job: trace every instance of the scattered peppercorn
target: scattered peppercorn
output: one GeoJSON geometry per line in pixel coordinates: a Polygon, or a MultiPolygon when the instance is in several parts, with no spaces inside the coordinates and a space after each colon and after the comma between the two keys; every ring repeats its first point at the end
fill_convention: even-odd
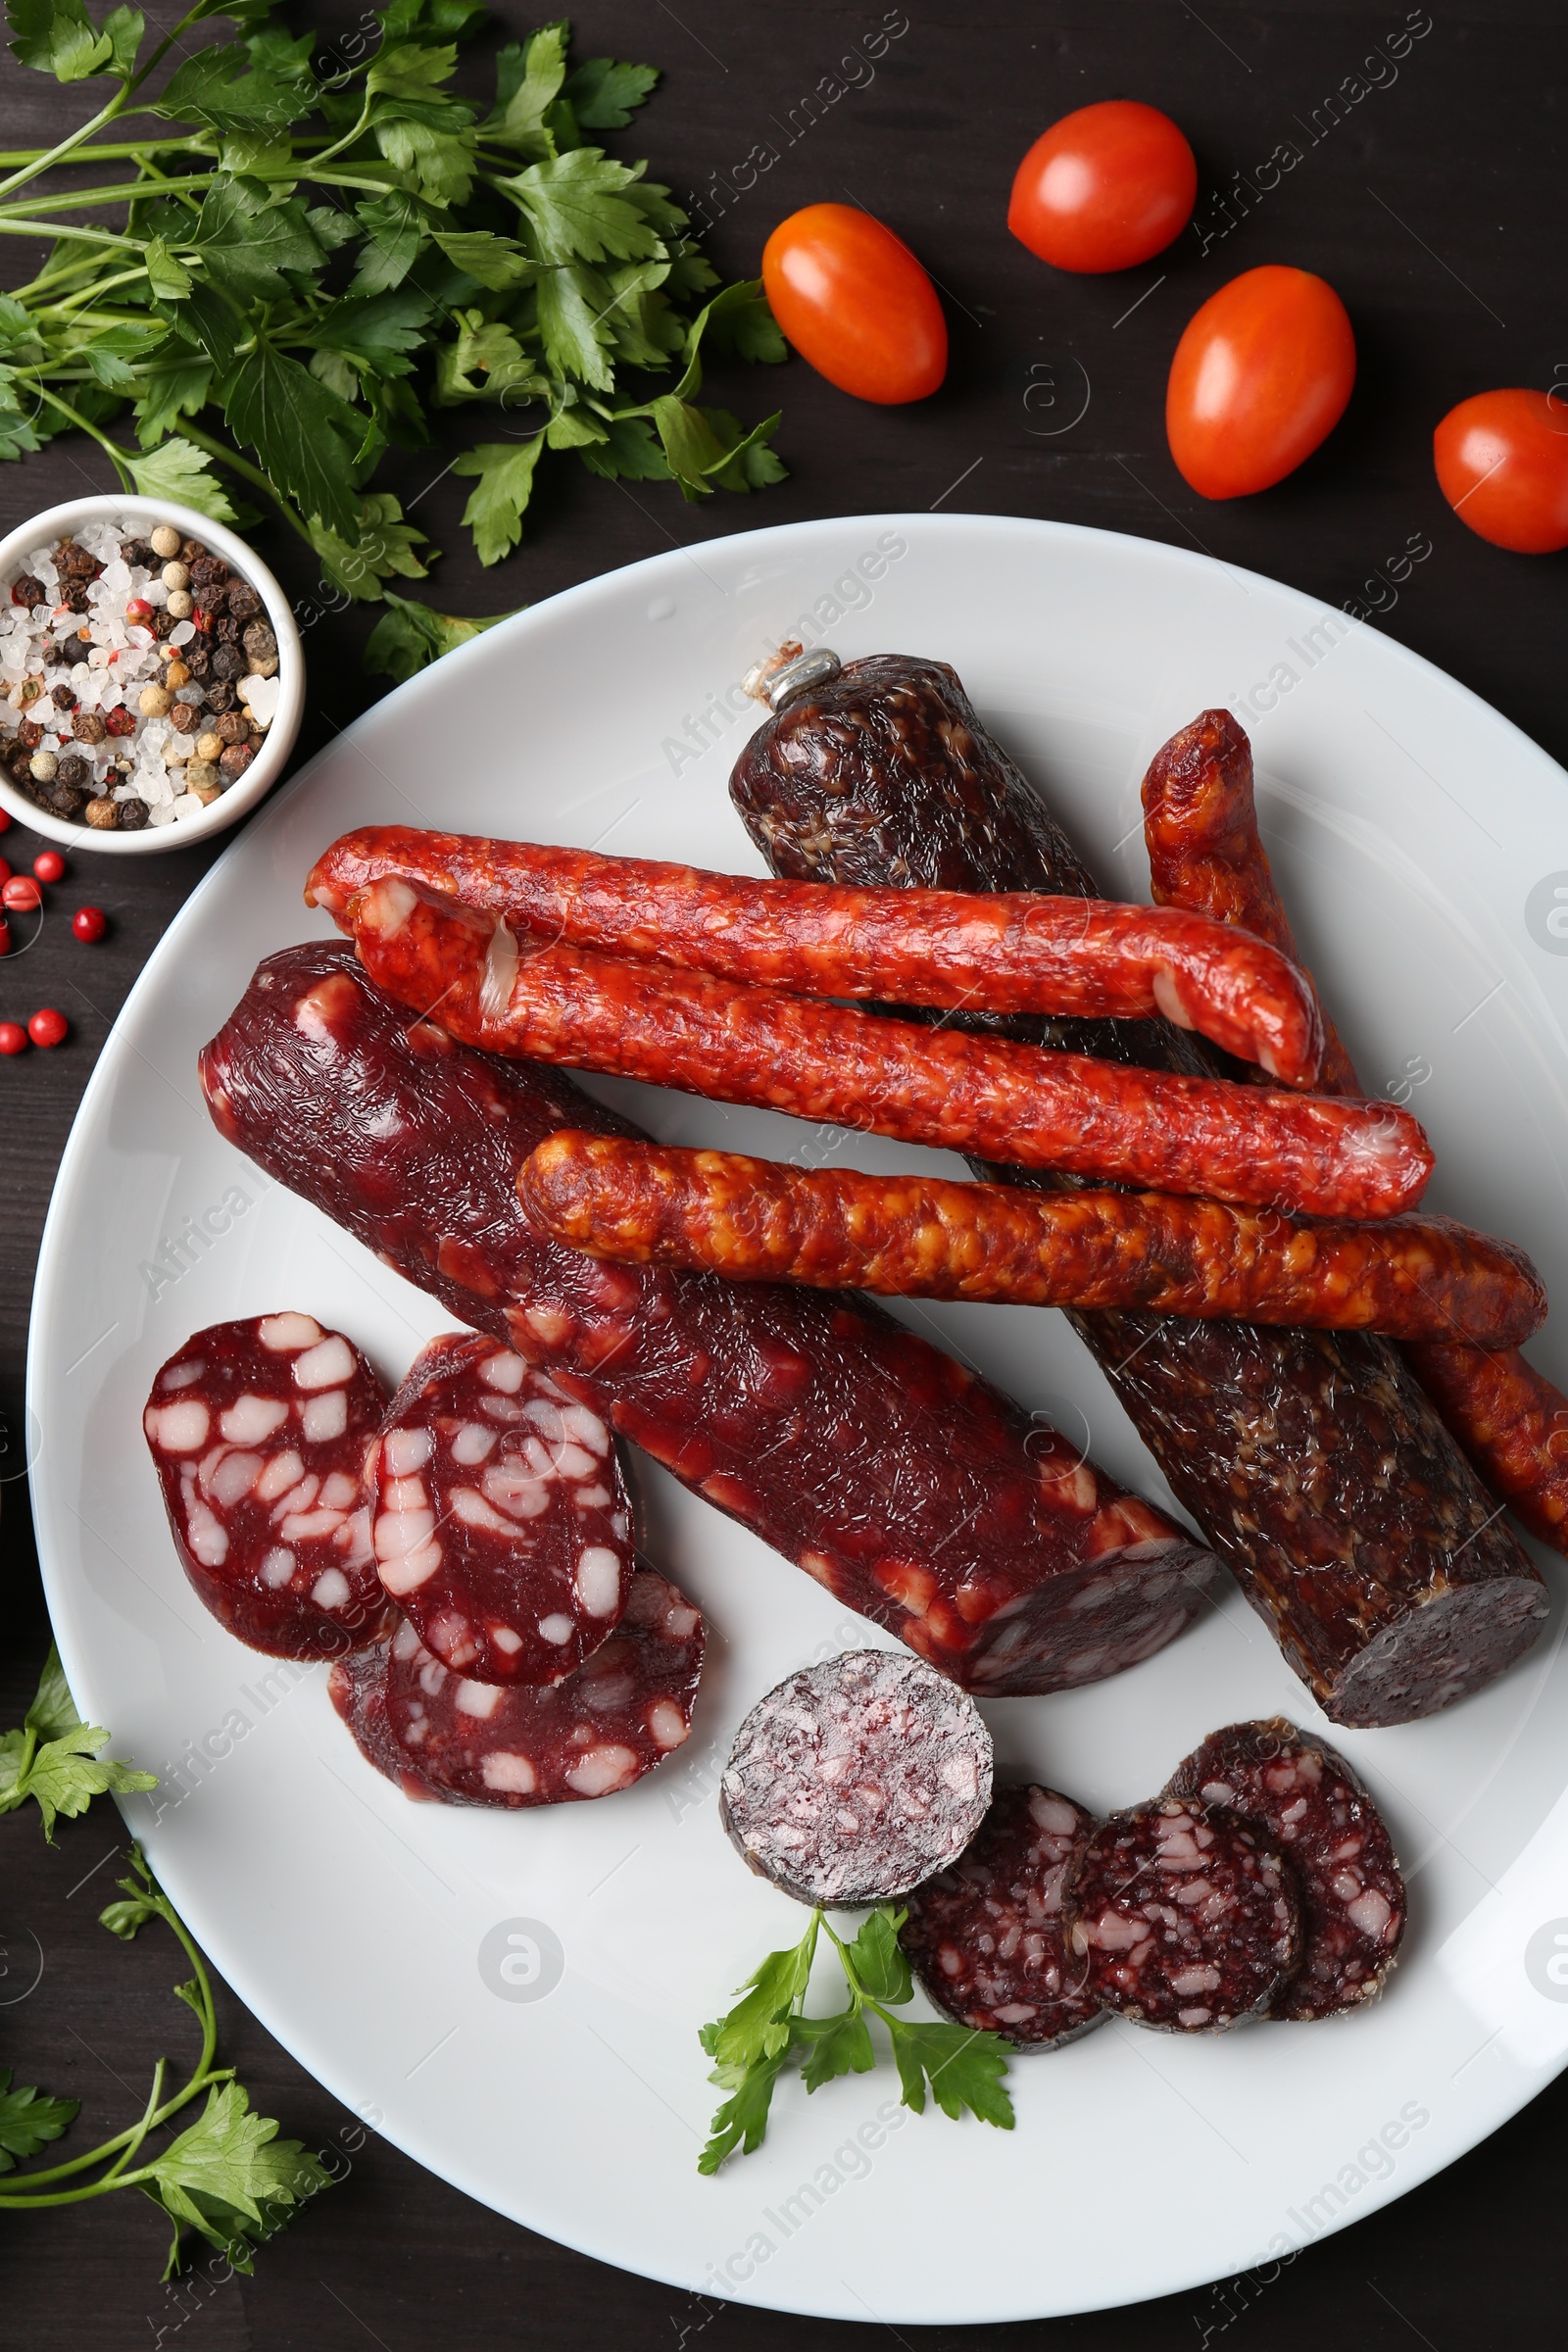
{"type": "Polygon", "coordinates": [[[38,883],[30,876],[13,875],[0,890],[0,903],[6,910],[13,912],[34,911],[41,906],[42,897],[38,883]]]}
{"type": "Polygon", "coordinates": [[[116,804],[118,829],[138,830],[145,828],[148,822],[149,812],[147,804],[138,797],[132,797],[116,804]]]}
{"type": "Polygon", "coordinates": [[[122,737],[132,735],[136,728],[135,716],[124,704],[120,704],[111,709],[104,716],[107,733],[114,736],[122,737]]]}
{"type": "Polygon", "coordinates": [[[234,743],[227,746],[221,755],[219,763],[220,772],[229,782],[235,781],[245,772],[256,757],[254,749],[247,743],[234,743]]]}
{"type": "Polygon", "coordinates": [[[55,884],[64,879],[67,869],[66,859],[59,851],[51,849],[40,853],[32,861],[32,872],[39,882],[55,884]]]}
{"type": "Polygon", "coordinates": [[[60,758],[57,778],[60,785],[67,788],[79,788],[87,782],[89,774],[88,763],[76,754],[70,754],[60,758]]]}
{"type": "Polygon", "coordinates": [[[189,586],[201,593],[215,592],[230,580],[229,567],[222,559],[207,553],[201,553],[189,561],[189,586]]]}
{"type": "Polygon", "coordinates": [[[75,937],[86,944],[92,944],[102,940],[108,929],[107,918],[102,909],[91,906],[86,906],[77,909],[73,918],[73,930],[75,937]]]}
{"type": "Polygon", "coordinates": [[[46,1050],[54,1048],[61,1044],[69,1034],[69,1026],[64,1015],[57,1008],[47,1007],[34,1012],[27,1024],[27,1034],[34,1046],[46,1050]]]}
{"type": "Polygon", "coordinates": [[[42,742],[43,728],[39,722],[29,719],[24,719],[18,728],[18,736],[21,743],[30,752],[35,751],[42,742]]]}
{"type": "Polygon", "coordinates": [[[4,1020],[0,1025],[0,1055],[13,1056],[26,1050],[27,1036],[20,1024],[4,1020]]]}
{"type": "Polygon", "coordinates": [[[153,551],[161,560],[169,560],[178,556],[181,550],[181,533],[172,525],[164,524],[156,527],[150,534],[150,544],[153,551]]]}
{"type": "Polygon", "coordinates": [[[58,758],[56,754],[40,748],[33,753],[29,764],[31,776],[39,783],[50,783],[55,780],[58,770],[58,758]]]}
{"type": "Polygon", "coordinates": [[[117,828],[119,814],[119,806],[111,797],[101,796],[88,800],[83,813],[87,824],[94,829],[108,830],[117,828]]]}
{"type": "Polygon", "coordinates": [[[95,745],[104,741],[108,731],[104,716],[97,711],[85,712],[78,711],[74,721],[73,734],[78,742],[95,745]]]}
{"type": "Polygon", "coordinates": [[[62,683],[55,686],[51,691],[51,699],[57,709],[67,711],[73,710],[77,707],[78,697],[69,685],[62,683]]]}
{"type": "Polygon", "coordinates": [[[41,804],[57,814],[68,819],[74,819],[80,814],[86,795],[80,788],[58,780],[53,785],[39,794],[41,804]]]}
{"type": "Polygon", "coordinates": [[[47,602],[47,593],[42,582],[33,575],[24,574],[14,583],[11,592],[12,604],[30,610],[47,602]]]}
{"type": "Polygon", "coordinates": [[[234,685],[229,679],[219,677],[206,688],[206,708],[216,714],[234,709],[238,701],[238,696],[234,685]]]}
{"type": "Polygon", "coordinates": [[[220,715],[215,730],[222,746],[232,746],[246,741],[248,736],[248,724],[238,710],[228,710],[220,715]]]}

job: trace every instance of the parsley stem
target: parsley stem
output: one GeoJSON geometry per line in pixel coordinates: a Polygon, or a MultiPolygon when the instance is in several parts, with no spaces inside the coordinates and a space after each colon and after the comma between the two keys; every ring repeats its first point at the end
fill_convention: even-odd
{"type": "Polygon", "coordinates": [[[315,543],[307,526],[291,504],[284,498],[265,472],[243,457],[201,429],[187,416],[181,416],[178,425],[179,432],[263,492],[294,530],[314,548],[315,543]]]}
{"type": "MultiPolygon", "coordinates": [[[[165,175],[159,174],[153,184],[145,177],[133,181],[23,200],[14,206],[0,206],[0,220],[25,210],[34,215],[89,208],[114,203],[144,200],[158,191],[165,175]]],[[[209,188],[220,174],[214,172],[183,176],[175,184],[183,191],[209,188]]]]}
{"type": "Polygon", "coordinates": [[[104,247],[129,251],[143,251],[143,241],[122,234],[73,224],[63,231],[58,223],[30,219],[17,219],[7,214],[0,214],[0,233],[56,237],[63,233],[71,238],[104,247]]]}
{"type": "Polygon", "coordinates": [[[99,113],[54,147],[40,154],[35,161],[16,172],[7,179],[0,182],[0,196],[37,176],[57,162],[70,159],[74,150],[95,130],[106,124],[124,109],[128,92],[122,86],[99,113]]]}

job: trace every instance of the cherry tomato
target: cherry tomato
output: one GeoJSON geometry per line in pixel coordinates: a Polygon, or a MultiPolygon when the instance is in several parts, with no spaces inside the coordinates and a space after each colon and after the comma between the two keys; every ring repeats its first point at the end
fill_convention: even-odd
{"type": "Polygon", "coordinates": [[[1220,289],[1196,313],[1178,344],[1167,384],[1166,420],[1170,451],[1183,476],[1199,494],[1216,500],[1254,493],[1281,481],[1320,445],[1343,415],[1354,383],[1356,357],[1351,323],[1338,295],[1324,279],[1298,269],[1270,264],[1244,273],[1220,289]]]}
{"type": "Polygon", "coordinates": [[[930,278],[908,248],[885,225],[858,208],[826,202],[798,211],[775,228],[763,249],[762,275],[766,294],[783,334],[813,368],[845,393],[881,405],[903,404],[924,398],[941,386],[947,368],[948,337],[943,312],[930,278]]]}
{"type": "Polygon", "coordinates": [[[41,906],[41,892],[36,881],[30,877],[18,875],[7,880],[0,892],[0,903],[8,911],[31,911],[41,906]]]}
{"type": "Polygon", "coordinates": [[[1186,137],[1170,118],[1151,106],[1132,100],[1109,100],[1083,108],[1057,121],[1028,151],[1014,177],[1007,217],[1007,227],[1033,254],[1061,270],[1078,272],[1117,271],[1146,262],[1171,243],[1191,218],[1198,190],[1198,166],[1186,137]]]}
{"type": "Polygon", "coordinates": [[[78,908],[73,917],[73,930],[75,937],[82,942],[90,944],[100,941],[105,935],[108,927],[106,914],[99,907],[89,906],[78,908]]]}
{"type": "Polygon", "coordinates": [[[32,872],[39,881],[51,884],[57,883],[66,875],[66,859],[58,851],[48,850],[39,854],[32,861],[32,872]]]}
{"type": "Polygon", "coordinates": [[[1434,437],[1436,471],[1445,497],[1470,528],[1491,543],[1515,552],[1541,555],[1568,547],[1568,404],[1553,395],[1515,388],[1482,393],[1459,403],[1437,426],[1434,437]]]}
{"type": "Polygon", "coordinates": [[[28,1042],[26,1033],[20,1024],[10,1021],[0,1021],[0,1055],[16,1055],[25,1051],[28,1042]]]}
{"type": "Polygon", "coordinates": [[[34,1046],[46,1050],[58,1046],[67,1036],[69,1026],[64,1015],[56,1009],[45,1007],[34,1013],[27,1023],[27,1034],[34,1046]]]}

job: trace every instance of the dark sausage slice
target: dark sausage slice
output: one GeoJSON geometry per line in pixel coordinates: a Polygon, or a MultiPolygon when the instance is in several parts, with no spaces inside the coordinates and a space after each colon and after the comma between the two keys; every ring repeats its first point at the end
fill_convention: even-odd
{"type": "Polygon", "coordinates": [[[462,1320],[515,1349],[704,1496],[801,1566],[847,1607],[874,1620],[968,1688],[1033,1693],[1101,1679],[1156,1652],[1192,1619],[1213,1565],[1208,1553],[997,1390],[861,1298],[597,1263],[545,1239],[527,1219],[514,1189],[523,1162],[545,1136],[564,1126],[611,1134],[635,1132],[556,1071],[477,1054],[408,1015],[368,983],[346,948],[309,944],[269,957],[201,1063],[201,1081],[220,1131],[462,1320]]]}
{"type": "Polygon", "coordinates": [[[334,1661],[329,1671],[327,1684],[329,1699],[367,1760],[414,1801],[440,1801],[440,1793],[417,1775],[391,1731],[386,1713],[386,1684],[391,1641],[385,1639],[370,1648],[334,1661]]]}
{"type": "Polygon", "coordinates": [[[1324,2017],[1376,1997],[1395,1960],[1406,1918],[1404,1885],[1390,1838],[1374,1802],[1348,1764],[1330,1747],[1304,1735],[1283,1718],[1233,1725],[1212,1734],[1176,1769],[1165,1793],[1230,1808],[1262,1827],[1292,1866],[1302,1908],[1303,1945],[1299,1968],[1272,1998],[1266,2014],[1273,2019],[1309,2020],[1324,2017]]]}
{"type": "Polygon", "coordinates": [[[992,1737],[972,1700],[921,1661],[882,1649],[848,1652],[789,1677],[755,1706],[738,1730],[720,1785],[720,1818],[749,1867],[801,1901],[829,1908],[876,1904],[906,1892],[957,1858],[981,1825],[992,1790],[992,1737]]]}
{"type": "Polygon", "coordinates": [[[213,1326],[195,1335],[160,1369],[142,1417],[179,1557],[197,1596],[242,1642],[270,1654],[300,1658],[331,1656],[377,1642],[394,1614],[376,1576],[362,1469],[385,1403],[385,1392],[364,1356],[346,1338],[296,1311],[213,1326]]]}
{"type": "Polygon", "coordinates": [[[1104,2006],[1138,2023],[1173,2032],[1218,2032],[1266,2009],[1298,1961],[1301,1944],[1300,1907],[1286,1863],[1261,1827],[1221,1806],[1173,1796],[1109,1817],[1087,1841],[1062,1890],[1067,1950],[1086,1965],[1086,1988],[1104,2006]]]}
{"type": "Polygon", "coordinates": [[[390,1405],[368,1468],[373,1495],[372,1535],[381,1583],[408,1615],[424,1644],[448,1666],[477,1681],[500,1685],[560,1683],[607,1639],[621,1615],[635,1566],[630,1503],[611,1431],[604,1420],[514,1351],[467,1332],[437,1339],[418,1354],[390,1405]]]}
{"type": "MultiPolygon", "coordinates": [[[[1175,1320],[1143,1310],[1102,1310],[1071,1317],[1183,1505],[1215,1545],[1327,1714],[1346,1725],[1389,1725],[1428,1715],[1494,1680],[1539,1638],[1548,1607],[1544,1586],[1397,1351],[1372,1335],[1175,1320]]],[[[849,663],[835,680],[791,702],[745,746],[731,780],[731,797],[774,870],[799,878],[1098,896],[1091,877],[1018,769],[984,732],[952,668],[939,662],[890,655],[849,663]]],[[[1005,1029],[1053,1045],[1186,1069],[1211,1066],[1195,1041],[1162,1023],[1044,1019],[1005,1029]]],[[[1024,1185],[1038,1180],[1029,1172],[977,1166],[976,1173],[1024,1185]]]]}
{"type": "Polygon", "coordinates": [[[1061,1922],[1061,1889],[1065,1876],[1096,1827],[1093,1817],[1060,1793],[1031,1784],[999,1789],[977,1836],[958,1861],[912,1891],[899,1941],[931,2001],[962,2025],[1002,2034],[1023,2050],[1052,2049],[1087,2031],[1104,2016],[1100,2004],[1084,1987],[1085,1961],[1066,1952],[1061,1922]]]}
{"type": "Polygon", "coordinates": [[[634,1576],[620,1625],[566,1681],[553,1686],[504,1688],[456,1675],[426,1650],[406,1622],[392,1639],[386,1674],[386,1723],[399,1752],[424,1784],[448,1802],[503,1808],[532,1807],[596,1798],[629,1788],[688,1739],[706,1635],[700,1612],[666,1580],[645,1567],[634,1576]]]}

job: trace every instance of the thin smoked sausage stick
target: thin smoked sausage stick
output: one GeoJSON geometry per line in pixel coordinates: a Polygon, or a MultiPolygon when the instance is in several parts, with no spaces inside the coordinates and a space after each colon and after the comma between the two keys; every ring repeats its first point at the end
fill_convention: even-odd
{"type": "MultiPolygon", "coordinates": [[[[1111,1310],[1071,1316],[1181,1502],[1209,1537],[1327,1714],[1342,1725],[1386,1725],[1425,1717],[1492,1682],[1537,1641],[1549,1612],[1545,1586],[1396,1348],[1378,1336],[1111,1310]]],[[[731,798],[770,865],[797,878],[1099,896],[1094,881],[1023,775],[986,732],[950,665],[892,654],[848,662],[838,676],[788,701],[744,746],[731,779],[731,798]]],[[[1212,1066],[1200,1043],[1160,1022],[1084,1023],[1039,1015],[1006,1030],[1057,1046],[1190,1070],[1212,1066]]],[[[1054,1191],[1073,1182],[1018,1168],[1010,1182],[1054,1191]]]]}
{"type": "Polygon", "coordinates": [[[336,916],[375,983],[466,1044],[504,1055],[603,1072],[929,1145],[1165,1190],[1332,1215],[1382,1217],[1413,1204],[1429,1177],[1432,1159],[1417,1122],[1386,1105],[1350,1104],[1046,1052],[1004,1040],[889,1019],[772,989],[513,939],[504,921],[385,877],[350,900],[336,916]]]}
{"type": "MultiPolygon", "coordinates": [[[[1230,712],[1207,710],[1158,753],[1144,782],[1145,827],[1155,898],[1243,926],[1299,962],[1293,932],[1258,833],[1250,741],[1230,712]]],[[[1465,1344],[1456,1332],[1408,1345],[1411,1364],[1446,1426],[1489,1485],[1540,1540],[1568,1554],[1568,1397],[1512,1348],[1465,1344]]],[[[1326,1047],[1318,1091],[1350,1097],[1362,1094],[1353,1063],[1324,1009],[1326,1047]]]]}
{"type": "Polygon", "coordinates": [[[1133,1017],[1161,1014],[1292,1087],[1314,1084],[1323,1045],[1315,993],[1275,948],[1178,909],[1004,894],[857,889],[726,875],[659,860],[390,826],[372,826],[342,836],[316,865],[309,896],[331,911],[387,875],[503,916],[511,928],[546,940],[810,995],[994,1012],[1133,1017]]]}
{"type": "Polygon", "coordinates": [[[1124,1308],[1419,1337],[1458,1330],[1500,1338],[1526,1336],[1545,1315],[1544,1288],[1522,1252],[1442,1217],[1408,1216],[1383,1222],[1291,1220],[1216,1202],[1156,1194],[1087,1190],[1049,1196],[1016,1187],[830,1169],[811,1171],[747,1155],[647,1144],[566,1130],[549,1137],[527,1160],[518,1187],[529,1216],[556,1240],[608,1260],[708,1269],[732,1279],[784,1281],[903,1296],[1089,1308],[1124,1308]]]}

